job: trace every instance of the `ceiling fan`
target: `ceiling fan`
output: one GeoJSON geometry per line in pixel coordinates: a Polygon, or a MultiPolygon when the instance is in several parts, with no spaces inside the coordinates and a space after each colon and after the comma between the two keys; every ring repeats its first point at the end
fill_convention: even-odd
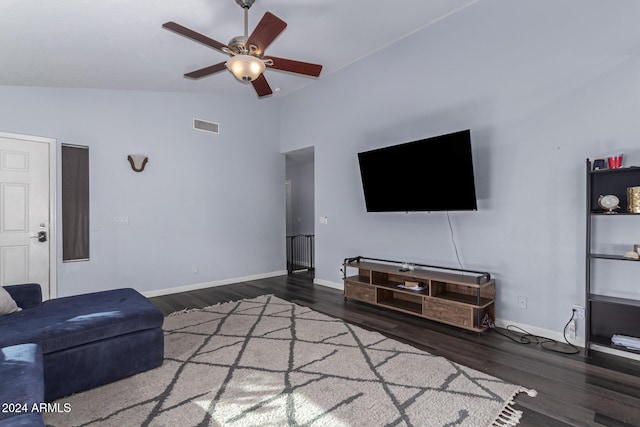
{"type": "Polygon", "coordinates": [[[318,77],[322,69],[322,65],[315,64],[271,56],[264,56],[265,50],[286,27],[286,22],[267,11],[252,33],[248,36],[248,11],[256,0],[235,0],[237,4],[244,9],[244,35],[235,37],[226,45],[174,22],[166,22],[162,27],[185,37],[201,43],[229,56],[229,60],[184,74],[188,78],[197,79],[217,73],[226,69],[230,70],[238,80],[246,83],[251,82],[259,98],[273,94],[272,90],[263,74],[266,68],[290,72],[307,76],[318,77]]]}

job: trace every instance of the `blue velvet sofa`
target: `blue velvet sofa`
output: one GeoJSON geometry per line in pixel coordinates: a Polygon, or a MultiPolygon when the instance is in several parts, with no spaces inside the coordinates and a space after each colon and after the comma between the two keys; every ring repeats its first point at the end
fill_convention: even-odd
{"type": "MultiPolygon", "coordinates": [[[[164,355],[164,338],[162,327],[164,317],[161,311],[137,291],[126,288],[52,299],[42,302],[40,285],[31,283],[4,287],[23,311],[0,316],[0,348],[29,343],[37,344],[41,351],[44,385],[44,401],[47,402],[160,366],[164,355]]],[[[4,396],[4,389],[12,385],[0,383],[0,396],[4,396]]]]}
{"type": "Polygon", "coordinates": [[[0,348],[0,406],[0,427],[34,427],[45,426],[39,407],[44,400],[44,382],[42,352],[39,345],[31,343],[0,348]]]}

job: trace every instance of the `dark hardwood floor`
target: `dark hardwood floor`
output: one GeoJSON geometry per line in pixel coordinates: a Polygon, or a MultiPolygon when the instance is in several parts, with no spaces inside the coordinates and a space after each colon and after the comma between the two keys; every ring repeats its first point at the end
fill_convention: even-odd
{"type": "MultiPolygon", "coordinates": [[[[536,344],[520,344],[492,330],[482,335],[351,300],[345,301],[341,291],[313,284],[312,278],[305,272],[291,275],[270,278],[151,298],[149,299],[166,314],[184,309],[202,308],[213,304],[270,294],[380,333],[464,365],[539,392],[535,398],[520,393],[515,399],[516,407],[524,412],[520,426],[640,426],[640,362],[606,355],[597,355],[586,360],[582,354],[568,355],[551,352],[536,344]]],[[[558,344],[558,350],[572,350],[567,346],[558,344]]]]}

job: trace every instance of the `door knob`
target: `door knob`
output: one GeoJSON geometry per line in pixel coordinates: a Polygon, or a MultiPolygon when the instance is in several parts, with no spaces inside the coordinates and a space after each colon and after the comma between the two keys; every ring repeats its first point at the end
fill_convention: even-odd
{"type": "Polygon", "coordinates": [[[46,231],[39,231],[37,235],[38,236],[31,236],[31,238],[37,238],[39,242],[46,242],[47,240],[47,235],[46,231]]]}

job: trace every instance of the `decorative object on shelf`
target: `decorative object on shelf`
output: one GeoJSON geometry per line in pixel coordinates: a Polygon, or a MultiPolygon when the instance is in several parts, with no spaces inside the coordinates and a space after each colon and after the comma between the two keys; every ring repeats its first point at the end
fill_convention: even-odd
{"type": "Polygon", "coordinates": [[[622,167],[622,162],[623,156],[624,155],[620,154],[619,155],[608,157],[608,165],[609,169],[617,169],[622,167]]]}
{"type": "Polygon", "coordinates": [[[423,286],[411,287],[400,284],[396,286],[399,288],[406,289],[413,291],[420,291],[425,289],[427,288],[423,286]]]}
{"type": "Polygon", "coordinates": [[[138,172],[142,172],[148,162],[148,157],[143,155],[136,154],[132,154],[127,157],[133,171],[138,172]]]}
{"type": "Polygon", "coordinates": [[[628,208],[627,209],[629,213],[640,213],[640,186],[636,186],[632,187],[627,187],[628,208]]]}
{"type": "Polygon", "coordinates": [[[404,262],[401,267],[399,271],[405,272],[408,271],[413,271],[415,267],[414,265],[410,263],[404,262]]]}
{"type": "Polygon", "coordinates": [[[418,291],[426,289],[426,287],[424,286],[420,286],[420,283],[416,281],[404,281],[404,283],[401,283],[397,286],[400,288],[418,291]]]}
{"type": "Polygon", "coordinates": [[[640,338],[616,334],[612,336],[612,344],[622,346],[632,350],[640,350],[640,338]]]}
{"type": "Polygon", "coordinates": [[[594,159],[593,166],[593,170],[600,170],[605,169],[605,159],[601,158],[599,159],[594,159]]]}
{"type": "Polygon", "coordinates": [[[629,251],[625,253],[623,257],[627,259],[633,259],[637,260],[640,259],[640,255],[637,252],[633,251],[629,251]]]}
{"type": "Polygon", "coordinates": [[[634,246],[634,251],[640,255],[640,245],[636,244],[634,246]]]}
{"type": "Polygon", "coordinates": [[[614,209],[619,209],[619,198],[614,195],[600,195],[598,199],[598,205],[608,214],[615,214],[614,209]]]}

